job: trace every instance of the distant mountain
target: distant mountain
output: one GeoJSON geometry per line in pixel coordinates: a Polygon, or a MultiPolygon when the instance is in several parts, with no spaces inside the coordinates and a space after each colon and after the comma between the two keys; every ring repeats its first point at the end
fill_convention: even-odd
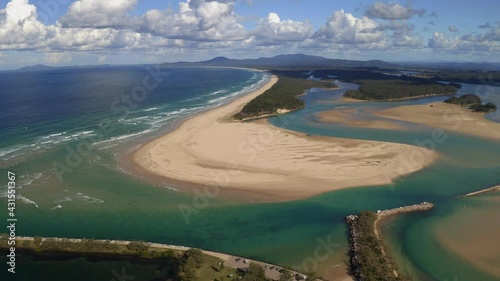
{"type": "Polygon", "coordinates": [[[37,64],[37,65],[23,67],[17,70],[22,71],[37,71],[53,69],[53,67],[41,64],[37,64]]]}
{"type": "Polygon", "coordinates": [[[302,54],[285,54],[272,57],[263,57],[255,59],[231,59],[224,57],[216,57],[210,60],[195,62],[186,62],[168,63],[162,64],[166,66],[219,66],[242,67],[265,68],[292,68],[296,67],[309,68],[345,68],[395,68],[397,65],[379,60],[361,61],[352,60],[330,59],[319,56],[314,56],[302,54]]]}

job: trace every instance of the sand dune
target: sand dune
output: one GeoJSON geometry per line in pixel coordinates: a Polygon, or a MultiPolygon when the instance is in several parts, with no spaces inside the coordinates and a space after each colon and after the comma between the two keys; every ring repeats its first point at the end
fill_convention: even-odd
{"type": "Polygon", "coordinates": [[[220,191],[242,191],[248,199],[254,195],[261,200],[287,200],[307,197],[328,191],[357,186],[387,184],[397,177],[419,170],[433,161],[437,153],[417,147],[402,144],[323,137],[309,137],[303,134],[287,131],[270,125],[265,122],[236,122],[227,117],[237,112],[252,99],[271,87],[278,79],[274,77],[265,86],[230,103],[189,119],[172,132],[144,145],[134,152],[132,158],[144,171],[181,183],[220,187],[220,191]]]}

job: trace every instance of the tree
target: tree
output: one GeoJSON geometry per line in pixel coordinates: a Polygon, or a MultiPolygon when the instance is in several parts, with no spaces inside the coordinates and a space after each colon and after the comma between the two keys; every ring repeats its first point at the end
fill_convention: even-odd
{"type": "Polygon", "coordinates": [[[264,271],[263,267],[255,263],[251,263],[248,269],[248,271],[241,280],[246,281],[263,281],[268,280],[265,275],[265,271],[264,271]]]}
{"type": "Polygon", "coordinates": [[[135,251],[139,253],[145,251],[149,248],[149,246],[146,242],[142,241],[132,241],[126,246],[128,250],[135,251]]]}
{"type": "Polygon", "coordinates": [[[182,261],[190,266],[197,268],[200,268],[204,262],[204,257],[202,251],[198,249],[190,249],[183,253],[182,261]]]}
{"type": "Polygon", "coordinates": [[[36,246],[40,246],[42,244],[43,240],[41,237],[37,236],[35,236],[34,239],[34,243],[36,246]]]}
{"type": "Polygon", "coordinates": [[[290,271],[286,269],[285,269],[281,274],[279,281],[290,281],[292,279],[292,275],[290,271]]]}

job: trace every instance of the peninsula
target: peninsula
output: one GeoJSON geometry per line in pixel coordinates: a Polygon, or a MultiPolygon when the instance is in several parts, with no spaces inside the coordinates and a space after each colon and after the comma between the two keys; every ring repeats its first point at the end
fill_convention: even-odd
{"type": "Polygon", "coordinates": [[[304,198],[329,191],[350,187],[387,184],[400,176],[414,172],[433,162],[437,156],[435,152],[419,147],[397,143],[311,136],[278,128],[264,122],[234,122],[231,117],[252,100],[264,93],[279,81],[274,75],[263,87],[232,102],[189,119],[172,132],[142,146],[132,153],[131,158],[146,174],[161,176],[163,180],[180,188],[188,187],[192,184],[217,188],[217,192],[225,192],[245,194],[244,200],[278,201],[304,198]],[[408,153],[421,154],[425,157],[407,157],[408,153]]]}

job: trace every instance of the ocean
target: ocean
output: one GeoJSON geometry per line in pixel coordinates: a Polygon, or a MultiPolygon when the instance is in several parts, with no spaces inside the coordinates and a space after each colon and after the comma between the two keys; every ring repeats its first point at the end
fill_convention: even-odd
{"type": "MultiPolygon", "coordinates": [[[[500,184],[500,142],[450,133],[446,143],[435,146],[441,157],[437,162],[419,172],[400,178],[393,185],[351,188],[291,202],[269,203],[231,201],[223,198],[215,198],[187,223],[183,218],[178,206],[193,204],[193,194],[180,191],[174,186],[151,183],[133,175],[121,164],[124,154],[145,141],[165,133],[187,117],[227,102],[265,83],[269,78],[266,74],[249,70],[220,68],[167,68],[159,70],[152,66],[59,69],[31,72],[0,72],[0,160],[4,176],[0,176],[0,210],[0,220],[5,222],[7,217],[7,171],[15,172],[18,178],[17,235],[136,240],[182,245],[233,254],[293,267],[300,270],[316,269],[321,274],[343,264],[346,259],[347,242],[344,216],[367,209],[378,210],[426,201],[435,203],[437,208],[427,213],[404,215],[384,225],[384,231],[401,267],[418,280],[498,280],[439,243],[438,226],[445,221],[454,225],[468,223],[453,218],[463,204],[480,211],[483,205],[470,203],[478,198],[460,199],[457,195],[500,184]],[[314,251],[329,240],[328,257],[325,261],[314,259],[314,251]]],[[[337,101],[345,90],[357,85],[341,83],[342,88],[337,90],[310,90],[303,98],[307,108],[286,115],[269,119],[273,125],[310,134],[398,142],[411,144],[428,139],[431,129],[416,125],[410,132],[355,128],[318,122],[315,113],[339,107],[357,106],[379,108],[443,100],[443,97],[388,103],[343,104],[337,101]]],[[[96,263],[93,259],[70,259],[41,262],[28,256],[18,266],[19,276],[27,276],[42,265],[55,270],[61,265],[82,264],[81,281],[93,267],[110,281],[112,268],[132,266],[129,262],[96,263]]],[[[464,85],[460,93],[475,93],[500,105],[500,88],[464,85]]],[[[500,121],[498,112],[487,116],[490,120],[500,121]]],[[[73,277],[62,274],[57,281],[73,277]]]]}

